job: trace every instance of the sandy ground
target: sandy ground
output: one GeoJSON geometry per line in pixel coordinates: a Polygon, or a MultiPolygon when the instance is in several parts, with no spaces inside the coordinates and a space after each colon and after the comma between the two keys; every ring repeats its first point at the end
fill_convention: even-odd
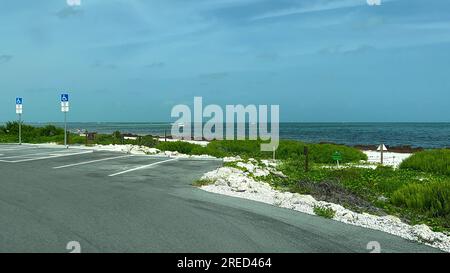
{"type": "MultiPolygon", "coordinates": [[[[392,166],[396,168],[400,165],[402,161],[403,161],[412,155],[413,154],[407,153],[399,153],[389,152],[385,152],[383,153],[384,161],[384,165],[388,166],[392,166]]],[[[368,162],[371,163],[380,163],[381,161],[381,155],[380,151],[363,151],[368,157],[368,162]]]]}

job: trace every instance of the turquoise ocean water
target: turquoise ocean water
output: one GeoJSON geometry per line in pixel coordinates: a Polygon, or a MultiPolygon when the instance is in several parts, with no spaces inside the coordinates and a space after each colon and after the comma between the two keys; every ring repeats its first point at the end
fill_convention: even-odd
{"type": "MultiPolygon", "coordinates": [[[[351,145],[375,145],[381,143],[393,146],[408,145],[415,147],[431,148],[450,147],[450,123],[280,123],[280,139],[294,139],[309,142],[330,142],[351,145]]],[[[85,123],[72,122],[68,125],[72,132],[88,130],[88,131],[102,133],[110,133],[117,131],[142,135],[164,135],[165,130],[170,133],[171,123],[126,123],[120,122],[114,123],[110,122],[106,123],[85,123]]],[[[42,126],[47,123],[34,123],[30,125],[42,126]]],[[[52,123],[61,127],[62,123],[52,123]]]]}

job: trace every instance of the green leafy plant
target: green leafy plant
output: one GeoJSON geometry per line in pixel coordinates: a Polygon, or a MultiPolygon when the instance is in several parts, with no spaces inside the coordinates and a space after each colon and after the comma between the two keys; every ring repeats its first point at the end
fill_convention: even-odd
{"type": "Polygon", "coordinates": [[[141,146],[153,147],[157,146],[158,142],[159,143],[157,139],[151,136],[143,136],[139,141],[141,146]]]}
{"type": "Polygon", "coordinates": [[[331,208],[327,207],[319,206],[314,206],[314,208],[313,210],[316,215],[319,216],[329,219],[332,219],[335,215],[336,212],[331,208]]]}

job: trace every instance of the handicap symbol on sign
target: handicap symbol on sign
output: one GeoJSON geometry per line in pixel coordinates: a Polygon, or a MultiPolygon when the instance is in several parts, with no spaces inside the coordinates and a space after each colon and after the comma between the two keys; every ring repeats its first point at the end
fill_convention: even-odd
{"type": "Polygon", "coordinates": [[[22,105],[23,101],[23,99],[21,98],[16,98],[16,105],[22,105]]]}
{"type": "Polygon", "coordinates": [[[61,102],[68,102],[69,100],[69,95],[67,94],[61,94],[61,102]]]}

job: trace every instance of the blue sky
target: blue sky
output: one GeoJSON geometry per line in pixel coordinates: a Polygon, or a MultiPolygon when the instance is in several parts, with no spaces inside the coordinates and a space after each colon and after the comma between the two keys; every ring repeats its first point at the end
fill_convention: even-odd
{"type": "Polygon", "coordinates": [[[24,97],[24,118],[28,121],[60,121],[59,94],[64,90],[71,94],[71,111],[68,118],[73,121],[169,121],[171,107],[180,103],[192,104],[194,96],[203,96],[205,104],[280,104],[281,121],[450,121],[450,0],[381,0],[380,6],[370,6],[363,0],[82,0],[81,5],[69,6],[66,0],[31,1],[27,0],[0,0],[0,120],[15,120],[14,101],[16,96],[24,97]]]}

